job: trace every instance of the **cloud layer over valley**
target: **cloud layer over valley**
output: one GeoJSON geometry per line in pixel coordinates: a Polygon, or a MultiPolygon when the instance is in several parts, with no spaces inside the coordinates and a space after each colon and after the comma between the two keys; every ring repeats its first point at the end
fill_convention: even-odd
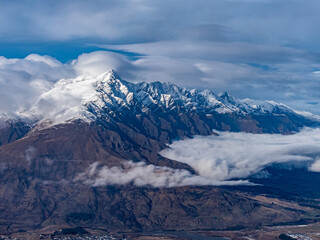
{"type": "Polygon", "coordinates": [[[230,185],[237,185],[241,184],[245,185],[250,184],[246,181],[220,181],[213,178],[209,178],[192,174],[186,170],[179,170],[166,167],[161,167],[153,165],[148,165],[142,162],[135,163],[131,161],[124,161],[122,166],[109,168],[101,165],[97,162],[91,164],[87,171],[78,175],[75,179],[75,181],[80,181],[91,186],[96,187],[110,185],[121,185],[132,184],[139,187],[143,186],[160,187],[170,187],[193,186],[203,186],[207,185],[211,186],[230,185]]]}
{"type": "Polygon", "coordinates": [[[102,165],[98,162],[93,163],[85,172],[78,175],[74,180],[96,187],[110,185],[121,185],[132,184],[136,186],[165,187],[198,186],[243,185],[253,185],[247,179],[251,176],[266,178],[270,177],[269,173],[261,170],[271,165],[279,163],[294,167],[304,167],[313,172],[320,172],[320,129],[313,129],[307,128],[293,135],[267,134],[256,134],[237,132],[218,132],[220,136],[196,136],[192,139],[181,140],[177,141],[170,145],[168,149],[162,151],[160,154],[171,159],[188,164],[196,171],[198,175],[193,174],[188,171],[150,165],[140,162],[124,161],[121,166],[113,167],[110,168],[102,165]]]}
{"type": "Polygon", "coordinates": [[[310,171],[320,172],[320,165],[319,161],[320,153],[320,129],[305,129],[300,132],[292,135],[268,134],[258,134],[227,132],[219,132],[219,136],[209,136],[205,137],[197,136],[192,139],[177,141],[170,145],[169,148],[160,153],[164,156],[188,164],[195,169],[200,176],[221,181],[233,179],[245,179],[272,164],[277,163],[284,163],[305,162],[304,166],[308,167],[310,171]]]}

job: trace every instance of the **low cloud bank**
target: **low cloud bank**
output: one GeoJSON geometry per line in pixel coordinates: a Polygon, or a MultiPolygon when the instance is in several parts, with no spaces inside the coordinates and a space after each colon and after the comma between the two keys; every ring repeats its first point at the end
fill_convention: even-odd
{"type": "Polygon", "coordinates": [[[293,163],[298,166],[307,167],[309,171],[320,172],[320,129],[305,128],[302,131],[292,135],[268,134],[260,134],[225,132],[218,132],[219,136],[197,136],[192,139],[177,141],[170,145],[169,148],[159,152],[163,156],[181,162],[189,164],[199,175],[193,174],[186,170],[182,170],[165,167],[161,167],[140,162],[124,161],[121,166],[113,167],[110,168],[102,165],[98,162],[93,163],[84,173],[79,174],[75,180],[96,187],[110,185],[121,185],[132,184],[136,186],[167,187],[196,186],[202,186],[209,185],[213,186],[228,185],[251,185],[247,178],[253,175],[260,178],[266,178],[270,177],[267,171],[261,171],[267,166],[278,163],[293,163]]]}
{"type": "Polygon", "coordinates": [[[135,163],[131,161],[126,161],[120,166],[112,167],[110,168],[102,165],[97,162],[91,164],[87,171],[78,175],[75,179],[76,180],[95,187],[110,185],[121,185],[132,184],[136,186],[167,187],[196,186],[213,185],[211,186],[250,184],[248,181],[221,181],[211,178],[195,175],[186,170],[181,170],[165,167],[161,167],[153,165],[148,165],[142,162],[135,163]]]}
{"type": "Polygon", "coordinates": [[[320,129],[304,129],[300,132],[292,135],[264,134],[236,133],[228,132],[219,132],[219,136],[211,136],[203,137],[197,136],[192,139],[184,140],[175,142],[169,146],[170,148],[163,151],[160,154],[165,157],[188,164],[196,170],[200,176],[218,181],[226,181],[230,179],[239,178],[245,179],[251,175],[257,173],[265,167],[274,163],[303,162],[308,166],[310,171],[320,172],[320,129]]]}
{"type": "MultiPolygon", "coordinates": [[[[32,54],[22,59],[18,58],[14,58],[10,59],[0,56],[0,115],[5,115],[9,117],[15,116],[22,112],[28,110],[34,106],[41,95],[51,90],[60,79],[73,78],[83,75],[96,76],[113,69],[117,70],[130,69],[130,64],[123,55],[104,51],[99,51],[87,54],[83,54],[73,61],[64,64],[52,57],[48,56],[41,56],[37,54],[32,54]]],[[[61,108],[67,108],[70,106],[64,107],[66,103],[78,101],[77,96],[73,96],[69,89],[65,89],[64,96],[58,96],[47,103],[48,106],[44,106],[45,110],[43,113],[47,113],[48,109],[61,108]]]]}
{"type": "Polygon", "coordinates": [[[74,75],[68,66],[49,56],[41,56],[36,54],[32,54],[23,59],[8,59],[0,56],[0,113],[4,113],[9,116],[24,110],[34,103],[38,96],[52,87],[57,80],[66,77],[70,77],[74,75]]]}

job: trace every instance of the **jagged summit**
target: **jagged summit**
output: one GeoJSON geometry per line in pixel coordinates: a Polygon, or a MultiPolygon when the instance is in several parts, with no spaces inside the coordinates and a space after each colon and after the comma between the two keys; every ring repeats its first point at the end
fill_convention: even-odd
{"type": "Polygon", "coordinates": [[[129,111],[138,113],[147,111],[148,110],[153,111],[160,108],[163,111],[169,111],[175,108],[182,108],[188,111],[195,111],[207,114],[236,114],[240,115],[253,114],[271,114],[275,113],[279,114],[283,113],[298,114],[287,106],[270,101],[256,101],[248,99],[241,100],[236,98],[225,92],[217,94],[208,89],[201,91],[195,89],[189,90],[170,83],[153,82],[149,83],[144,82],[138,83],[134,83],[126,81],[120,78],[115,71],[111,70],[99,76],[82,76],[72,79],[61,79],[48,91],[42,94],[30,109],[21,113],[17,114],[19,118],[26,119],[49,120],[56,123],[64,122],[75,119],[82,119],[86,121],[92,121],[102,116],[107,119],[111,119],[120,112],[129,111]]]}

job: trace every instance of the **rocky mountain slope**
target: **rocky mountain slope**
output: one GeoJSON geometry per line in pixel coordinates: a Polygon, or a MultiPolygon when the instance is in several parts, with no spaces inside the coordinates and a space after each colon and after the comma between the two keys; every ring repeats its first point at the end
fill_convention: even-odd
{"type": "Polygon", "coordinates": [[[217,95],[208,89],[204,90],[200,92],[196,89],[190,90],[182,88],[170,83],[162,83],[158,82],[148,83],[145,82],[134,84],[121,79],[113,70],[97,77],[81,76],[75,79],[63,79],[57,82],[53,88],[41,95],[36,104],[28,110],[18,114],[18,117],[25,118],[43,120],[49,120],[57,123],[61,123],[73,119],[82,119],[88,121],[92,121],[101,120],[105,122],[115,122],[120,121],[128,115],[135,118],[143,117],[145,115],[152,115],[152,117],[168,117],[166,120],[175,114],[179,117],[182,115],[199,115],[200,120],[205,122],[211,128],[228,128],[235,130],[274,132],[281,132],[294,130],[302,126],[311,125],[317,120],[309,116],[302,115],[287,106],[270,101],[256,101],[248,99],[241,100],[233,97],[226,92],[222,92],[217,95]],[[275,126],[272,130],[271,126],[267,126],[266,122],[272,119],[275,126]],[[228,118],[237,118],[233,121],[229,120],[230,124],[224,122],[228,118]],[[249,126],[244,126],[245,122],[250,122],[249,126]],[[263,122],[260,116],[268,120],[263,122]],[[278,129],[282,127],[285,129],[278,129]]]}
{"type": "Polygon", "coordinates": [[[45,227],[49,225],[101,227],[111,231],[133,231],[171,229],[221,229],[237,227],[248,227],[254,222],[258,225],[294,221],[299,220],[303,211],[260,202],[249,198],[237,192],[229,192],[215,186],[200,187],[195,184],[191,186],[165,188],[165,183],[156,187],[151,184],[139,184],[133,181],[126,184],[107,184],[93,185],[89,180],[94,177],[101,180],[101,174],[107,169],[113,173],[121,170],[123,174],[129,175],[133,172],[123,164],[129,160],[137,164],[143,163],[147,166],[143,170],[153,169],[156,177],[171,176],[163,181],[183,175],[192,178],[198,174],[188,165],[165,158],[158,154],[169,143],[176,139],[181,139],[195,135],[212,135],[212,129],[234,131],[243,131],[257,133],[290,133],[304,126],[318,126],[318,119],[302,115],[283,105],[272,102],[263,102],[259,104],[251,100],[239,100],[224,92],[217,95],[210,91],[188,90],[169,83],[130,83],[123,80],[112,71],[98,77],[83,77],[61,80],[50,90],[42,95],[30,109],[16,114],[15,118],[2,119],[0,131],[0,232],[6,232],[45,227]]]}

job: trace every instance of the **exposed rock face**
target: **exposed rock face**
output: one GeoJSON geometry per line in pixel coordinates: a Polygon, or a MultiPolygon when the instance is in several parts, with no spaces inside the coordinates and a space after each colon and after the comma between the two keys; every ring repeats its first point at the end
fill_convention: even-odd
{"type": "MultiPolygon", "coordinates": [[[[109,167],[120,165],[122,161],[131,160],[135,162],[140,161],[150,164],[195,172],[189,165],[164,158],[157,153],[171,141],[196,135],[212,135],[212,129],[234,131],[281,133],[289,133],[305,126],[317,125],[318,121],[303,116],[280,104],[267,103],[257,106],[236,99],[225,93],[215,95],[209,91],[198,92],[179,88],[173,84],[147,83],[135,84],[125,82],[110,72],[106,79],[90,80],[89,99],[82,99],[80,108],[73,110],[71,119],[59,118],[60,124],[53,118],[53,123],[40,122],[31,128],[21,121],[7,123],[0,130],[0,232],[39,228],[51,225],[59,225],[102,227],[111,231],[118,231],[220,229],[275,223],[299,220],[301,216],[299,212],[276,205],[261,203],[255,200],[251,200],[236,192],[231,193],[216,187],[198,187],[158,188],[127,186],[115,186],[95,187],[75,181],[75,177],[87,169],[90,164],[97,162],[109,167]]],[[[66,80],[57,85],[80,83],[76,80],[66,80]]],[[[42,97],[38,104],[46,100],[50,93],[42,97]]],[[[35,114],[39,106],[35,105],[33,109],[35,114]]]]}
{"type": "Polygon", "coordinates": [[[28,133],[31,128],[29,125],[24,122],[20,120],[7,120],[0,123],[0,146],[3,145],[13,142],[18,139],[19,139],[28,133]]]}

